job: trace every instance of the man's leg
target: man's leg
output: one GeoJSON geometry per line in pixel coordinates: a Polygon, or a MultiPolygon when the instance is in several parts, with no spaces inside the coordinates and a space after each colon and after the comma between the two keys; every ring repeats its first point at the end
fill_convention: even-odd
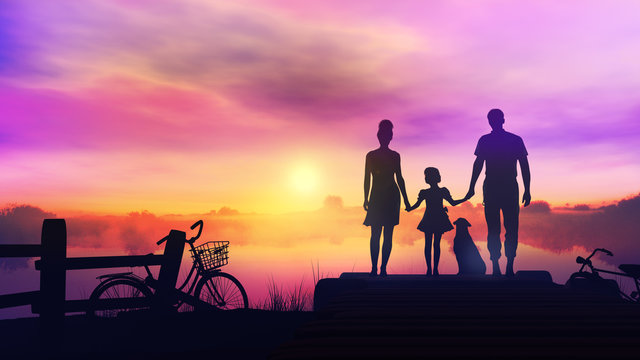
{"type": "Polygon", "coordinates": [[[494,199],[488,199],[485,195],[485,208],[484,206],[485,217],[487,224],[488,231],[487,240],[487,245],[493,265],[493,275],[501,275],[498,261],[501,256],[501,248],[500,233],[501,229],[500,214],[500,208],[496,201],[491,201],[494,199]]]}
{"type": "Polygon", "coordinates": [[[514,187],[506,191],[504,201],[502,208],[504,220],[505,232],[505,241],[504,245],[507,261],[506,276],[514,276],[513,265],[518,243],[519,211],[519,192],[517,182],[514,187]]]}

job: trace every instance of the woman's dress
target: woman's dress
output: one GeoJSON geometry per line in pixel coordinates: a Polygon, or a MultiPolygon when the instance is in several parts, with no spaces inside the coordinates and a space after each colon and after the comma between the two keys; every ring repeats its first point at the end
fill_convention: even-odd
{"type": "Polygon", "coordinates": [[[367,164],[366,168],[370,169],[372,176],[372,183],[367,214],[363,225],[370,226],[394,226],[399,224],[400,202],[400,193],[394,176],[400,167],[400,155],[395,151],[388,149],[377,149],[368,153],[366,159],[367,164]]]}

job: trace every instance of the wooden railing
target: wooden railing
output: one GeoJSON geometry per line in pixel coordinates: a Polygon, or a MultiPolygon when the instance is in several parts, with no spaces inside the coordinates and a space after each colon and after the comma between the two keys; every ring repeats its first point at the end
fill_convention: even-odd
{"type": "Polygon", "coordinates": [[[66,223],[64,219],[45,219],[43,223],[41,240],[41,244],[13,245],[0,245],[0,257],[41,257],[35,263],[36,270],[40,271],[40,290],[12,294],[0,295],[0,308],[4,308],[28,305],[32,305],[32,312],[38,314],[40,319],[41,339],[45,339],[54,347],[63,333],[65,313],[83,311],[87,308],[88,300],[66,300],[66,271],[71,270],[161,265],[157,282],[156,298],[161,302],[163,297],[167,297],[171,290],[175,288],[186,239],[186,235],[183,231],[172,230],[168,236],[163,255],[147,255],[92,257],[85,257],[67,258],[67,238],[66,223]]]}

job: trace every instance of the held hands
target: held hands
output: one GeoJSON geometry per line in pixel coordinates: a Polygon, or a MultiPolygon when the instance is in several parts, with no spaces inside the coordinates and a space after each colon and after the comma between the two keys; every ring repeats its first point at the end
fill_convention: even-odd
{"type": "Polygon", "coordinates": [[[421,190],[419,193],[418,198],[415,204],[413,205],[412,206],[408,200],[405,200],[405,211],[410,212],[418,207],[424,199],[426,192],[425,194],[425,190],[421,190]]]}
{"type": "Polygon", "coordinates": [[[470,188],[468,191],[468,192],[463,199],[465,201],[469,200],[469,199],[475,195],[475,192],[473,188],[470,188]]]}
{"type": "Polygon", "coordinates": [[[410,203],[406,198],[404,202],[405,206],[405,211],[409,212],[413,209],[410,203]]]}

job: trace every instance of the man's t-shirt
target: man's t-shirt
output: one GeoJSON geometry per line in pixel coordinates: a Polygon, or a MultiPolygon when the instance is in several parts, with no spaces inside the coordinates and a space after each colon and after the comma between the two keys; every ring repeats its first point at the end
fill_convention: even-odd
{"type": "Polygon", "coordinates": [[[502,181],[515,180],[517,173],[516,164],[518,159],[528,155],[522,138],[514,134],[502,130],[496,131],[495,130],[490,133],[482,136],[479,140],[474,154],[479,157],[486,160],[486,181],[502,181]]]}

